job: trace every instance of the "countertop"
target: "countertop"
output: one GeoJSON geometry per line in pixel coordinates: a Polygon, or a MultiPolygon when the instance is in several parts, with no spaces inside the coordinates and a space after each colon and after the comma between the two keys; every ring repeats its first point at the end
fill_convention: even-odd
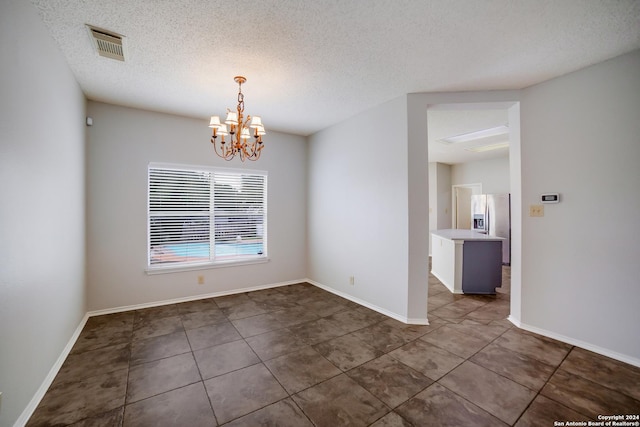
{"type": "Polygon", "coordinates": [[[441,230],[435,230],[431,232],[434,235],[450,240],[483,241],[500,241],[505,240],[504,238],[495,236],[491,236],[473,230],[465,229],[443,229],[441,230]]]}

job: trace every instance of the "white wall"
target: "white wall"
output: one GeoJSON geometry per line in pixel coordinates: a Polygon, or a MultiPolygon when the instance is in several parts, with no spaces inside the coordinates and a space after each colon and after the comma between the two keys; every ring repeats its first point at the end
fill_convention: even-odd
{"type": "MultiPolygon", "coordinates": [[[[451,215],[452,197],[451,165],[434,162],[428,162],[429,178],[429,230],[448,229],[452,227],[452,219],[451,215]]],[[[431,254],[431,238],[429,238],[429,254],[431,254]]]]}
{"type": "Polygon", "coordinates": [[[408,252],[407,171],[406,97],[400,97],[313,135],[309,139],[308,174],[308,277],[315,282],[400,316],[407,316],[407,256],[408,252]],[[378,123],[383,123],[394,132],[378,132],[378,123]],[[349,276],[355,276],[355,285],[349,285],[349,276]]]}
{"type": "Polygon", "coordinates": [[[508,108],[508,122],[510,125],[509,134],[510,146],[509,153],[510,175],[511,213],[511,287],[510,310],[510,319],[514,322],[520,322],[522,297],[521,292],[522,268],[522,247],[523,243],[521,238],[522,234],[523,202],[522,204],[522,168],[521,145],[521,119],[520,104],[518,103],[508,108]]]}
{"type": "Polygon", "coordinates": [[[210,132],[207,121],[139,110],[90,101],[87,109],[95,124],[88,130],[88,248],[88,307],[90,311],[236,290],[251,287],[301,280],[306,277],[306,139],[271,131],[265,136],[265,147],[259,162],[242,162],[238,159],[228,162],[216,156],[210,143],[210,132]],[[147,251],[146,247],[147,167],[149,162],[162,162],[268,170],[268,247],[269,263],[154,275],[145,274],[147,251]],[[205,276],[205,285],[197,285],[198,275],[205,276]]]}
{"type": "Polygon", "coordinates": [[[506,193],[510,193],[510,179],[509,159],[508,155],[501,157],[479,161],[451,165],[451,185],[473,184],[478,183],[482,183],[482,192],[486,194],[506,193]]]}
{"type": "MultiPolygon", "coordinates": [[[[429,162],[428,164],[429,182],[428,180],[429,192],[429,230],[430,232],[437,229],[438,207],[438,191],[437,182],[438,170],[436,162],[429,162]]],[[[429,257],[432,253],[432,240],[430,235],[429,240],[429,257]]]]}
{"type": "Polygon", "coordinates": [[[0,239],[0,388],[3,393],[0,414],[0,426],[11,426],[17,421],[45,380],[85,315],[85,262],[84,249],[85,231],[84,138],[85,99],[69,68],[32,5],[22,0],[8,0],[0,3],[0,56],[3,62],[0,77],[0,239]]]}
{"type": "Polygon", "coordinates": [[[437,220],[437,229],[448,229],[452,227],[452,218],[451,214],[452,200],[452,180],[451,182],[452,169],[451,165],[441,163],[437,163],[437,198],[438,202],[437,205],[438,209],[437,220]]]}
{"type": "Polygon", "coordinates": [[[638,338],[640,321],[640,215],[640,85],[640,50],[526,89],[522,93],[521,113],[522,123],[522,189],[523,209],[528,213],[528,205],[538,203],[540,193],[552,191],[561,193],[561,203],[545,206],[545,217],[539,218],[523,217],[522,258],[522,322],[527,325],[567,337],[575,342],[620,355],[640,366],[640,342],[638,338]]]}
{"type": "Polygon", "coordinates": [[[429,269],[428,257],[429,253],[429,228],[428,217],[429,199],[428,150],[428,142],[427,107],[422,104],[421,100],[410,94],[407,97],[407,136],[408,180],[407,184],[408,192],[408,244],[409,250],[407,259],[408,269],[407,294],[407,307],[409,323],[428,323],[427,318],[428,279],[429,269]]]}
{"type": "Polygon", "coordinates": [[[435,162],[428,162],[429,184],[429,229],[433,230],[437,229],[438,203],[437,172],[438,174],[437,163],[435,162]]]}

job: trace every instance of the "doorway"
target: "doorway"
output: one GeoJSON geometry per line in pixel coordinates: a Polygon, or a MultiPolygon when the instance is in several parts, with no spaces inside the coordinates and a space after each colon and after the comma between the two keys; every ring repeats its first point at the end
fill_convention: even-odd
{"type": "MultiPolygon", "coordinates": [[[[488,112],[483,116],[474,114],[479,110],[502,110],[501,118],[506,110],[509,142],[509,190],[511,197],[512,263],[503,280],[506,289],[500,289],[500,297],[509,303],[509,319],[516,324],[521,316],[521,236],[522,222],[521,201],[520,106],[516,96],[506,93],[447,94],[446,96],[437,96],[432,94],[416,95],[412,100],[415,107],[425,108],[427,115],[427,129],[421,128],[418,113],[414,125],[410,124],[411,136],[427,141],[428,149],[427,159],[429,163],[442,163],[452,165],[465,162],[465,159],[455,160],[448,156],[445,150],[457,148],[459,153],[464,151],[466,146],[458,141],[451,141],[453,135],[461,135],[492,126],[480,123],[480,119],[488,118],[492,113],[488,112]],[[463,123],[468,123],[467,129],[453,129],[463,123]]],[[[477,175],[477,169],[453,170],[449,189],[451,212],[451,228],[470,228],[470,208],[465,207],[465,201],[470,199],[469,190],[474,194],[481,194],[485,191],[491,192],[492,188],[466,183],[481,182],[472,175],[477,175]],[[469,218],[464,217],[468,210],[469,218]],[[462,182],[466,184],[456,184],[462,182]]],[[[479,159],[484,157],[475,152],[474,156],[479,159]]],[[[489,179],[489,183],[495,187],[495,182],[489,179]]],[[[436,197],[429,192],[429,199],[436,197]]],[[[492,151],[485,151],[482,155],[487,155],[492,151]]],[[[433,304],[428,304],[431,309],[435,308],[433,304]]],[[[466,156],[473,150],[467,150],[466,156]]]]}
{"type": "Polygon", "coordinates": [[[454,229],[471,229],[471,195],[482,194],[482,186],[481,182],[476,184],[470,184],[452,185],[452,225],[454,229]]]}

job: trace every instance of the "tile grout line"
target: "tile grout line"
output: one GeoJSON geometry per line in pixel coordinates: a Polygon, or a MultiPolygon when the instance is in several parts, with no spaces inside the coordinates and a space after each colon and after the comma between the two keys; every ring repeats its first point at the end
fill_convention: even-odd
{"type": "MultiPolygon", "coordinates": [[[[132,314],[132,320],[130,332],[130,336],[127,343],[129,348],[127,364],[127,374],[124,397],[123,408],[123,418],[124,416],[124,411],[129,404],[132,404],[149,399],[169,391],[174,391],[200,382],[203,383],[204,381],[202,374],[195,358],[193,347],[188,335],[184,323],[182,316],[183,313],[177,312],[176,316],[181,320],[181,331],[175,331],[184,333],[189,345],[190,351],[186,351],[183,353],[179,353],[180,355],[190,353],[198,371],[200,380],[193,383],[188,384],[168,390],[146,397],[135,402],[130,402],[127,400],[127,396],[129,385],[129,381],[131,370],[137,366],[145,364],[141,363],[136,365],[132,365],[132,352],[134,343],[137,341],[147,340],[156,338],[163,335],[156,336],[152,336],[138,340],[135,339],[137,314],[134,310],[132,314]]],[[[266,366],[262,360],[257,355],[253,349],[242,335],[238,333],[239,339],[234,341],[242,340],[250,348],[253,353],[261,362],[257,362],[266,366]]],[[[169,358],[174,356],[161,357],[161,358],[149,361],[144,363],[150,363],[169,358]]],[[[372,326],[383,321],[384,320],[379,320],[359,329],[362,329],[372,326]]],[[[239,332],[235,326],[225,314],[226,321],[232,325],[237,332],[239,332]]],[[[318,319],[311,320],[303,323],[310,323],[323,317],[321,315],[318,319]]],[[[349,310],[349,308],[345,308],[338,311],[341,312],[349,310]]],[[[161,316],[158,318],[172,317],[173,315],[167,316],[161,316]]],[[[339,312],[336,312],[324,317],[328,317],[339,312]]],[[[344,372],[337,373],[334,377],[339,375],[344,372]]],[[[356,331],[344,332],[348,334],[356,331]]],[[[287,392],[288,397],[293,396],[287,392]]],[[[211,407],[211,402],[209,399],[209,403],[211,407]]],[[[329,360],[328,362],[333,365],[329,360]]],[[[324,356],[320,355],[325,359],[324,356]]],[[[307,415],[302,411],[303,414],[307,415]]],[[[285,391],[287,390],[283,387],[285,391]]],[[[215,410],[214,415],[215,417],[215,410]]],[[[217,423],[217,416],[216,421],[217,423]]]]}
{"type": "Polygon", "coordinates": [[[203,376],[194,353],[194,350],[188,335],[186,327],[184,326],[184,322],[182,318],[182,314],[180,312],[179,315],[185,336],[191,350],[191,355],[201,380],[200,382],[207,398],[208,403],[217,426],[219,424],[218,419],[214,409],[210,398],[205,385],[203,376]]]}
{"type": "MultiPolygon", "coordinates": [[[[488,414],[501,421],[504,421],[482,408],[476,404],[440,383],[440,380],[464,363],[466,361],[473,362],[469,360],[473,356],[481,351],[492,343],[504,334],[510,330],[510,328],[508,328],[497,336],[491,340],[484,346],[477,350],[477,351],[467,358],[464,358],[464,361],[460,363],[434,381],[434,384],[438,383],[437,384],[472,405],[479,408],[488,414]]],[[[465,314],[464,317],[473,312],[484,306],[484,305],[475,309],[470,312],[465,314]]],[[[445,304],[438,308],[442,308],[447,306],[447,305],[455,303],[456,301],[448,304],[445,304]]],[[[444,349],[436,344],[432,344],[443,350],[447,351],[449,350],[444,349]]],[[[478,326],[490,326],[488,325],[475,325],[478,326]]],[[[448,321],[447,324],[441,326],[441,327],[450,324],[448,321]]],[[[460,323],[454,323],[459,324],[465,320],[464,318],[460,323]]]]}
{"type": "MultiPolygon", "coordinates": [[[[471,363],[475,363],[469,359],[481,351],[503,335],[511,329],[509,328],[493,339],[489,341],[486,345],[482,347],[470,356],[460,363],[436,380],[433,382],[435,383],[472,405],[480,409],[493,417],[498,420],[503,422],[505,421],[491,413],[487,410],[481,407],[477,404],[471,401],[465,397],[452,390],[445,385],[439,381],[467,361],[471,363]]],[[[519,385],[520,384],[493,371],[480,365],[476,365],[488,370],[519,385]]],[[[478,326],[489,326],[487,325],[475,325],[478,326]]],[[[441,348],[437,344],[436,347],[441,348]]],[[[442,350],[449,351],[444,349],[442,350]]]]}
{"type": "MultiPolygon", "coordinates": [[[[456,392],[440,382],[440,380],[467,361],[474,364],[514,383],[528,389],[529,388],[501,374],[483,366],[477,364],[470,360],[474,356],[483,350],[505,334],[511,330],[511,328],[507,328],[507,329],[494,338],[490,340],[483,346],[471,355],[468,357],[464,358],[464,361],[460,363],[436,380],[434,382],[465,401],[482,410],[488,414],[501,421],[504,422],[502,419],[492,414],[488,411],[465,397],[460,395],[456,392]]],[[[490,303],[487,303],[465,314],[463,320],[458,323],[453,323],[458,325],[462,323],[468,315],[490,303]]],[[[513,424],[514,425],[529,407],[537,395],[537,393],[513,424]]],[[[436,344],[432,344],[437,347],[450,353],[452,353],[436,344]]],[[[478,325],[471,325],[474,326],[492,326],[488,324],[480,324],[478,325]]],[[[439,307],[440,309],[456,302],[455,300],[454,302],[439,307]]],[[[468,336],[474,336],[465,333],[461,331],[459,332],[468,336]]],[[[425,336],[432,332],[431,331],[425,335],[425,336]]],[[[445,326],[450,323],[441,326],[445,326]]]]}
{"type": "MultiPolygon", "coordinates": [[[[282,388],[287,392],[288,398],[292,398],[293,394],[290,394],[286,389],[275,376],[261,358],[257,355],[253,349],[246,340],[247,337],[244,337],[237,328],[235,324],[229,319],[227,315],[225,315],[226,319],[227,322],[231,324],[238,333],[241,339],[235,340],[233,342],[242,340],[246,345],[248,345],[252,352],[260,361],[260,362],[256,364],[261,364],[267,369],[282,388]]],[[[358,331],[364,329],[374,326],[385,321],[386,319],[385,320],[381,320],[368,325],[353,331],[347,332],[346,333],[333,338],[331,338],[327,340],[326,341],[330,341],[358,331]]],[[[294,394],[297,394],[303,391],[320,384],[325,382],[342,374],[346,375],[347,371],[344,371],[340,370],[340,373],[337,374],[320,382],[301,390],[300,390],[294,394]]],[[[302,325],[306,323],[310,323],[318,320],[324,318],[330,317],[335,314],[349,310],[346,308],[338,311],[327,316],[319,316],[319,318],[318,319],[314,319],[309,321],[300,323],[300,325],[302,325]]],[[[289,330],[288,326],[282,328],[277,328],[276,330],[266,331],[260,334],[255,335],[253,336],[257,336],[278,330],[289,330]]],[[[254,317],[265,314],[269,314],[271,312],[267,312],[265,313],[258,314],[251,316],[249,316],[238,319],[233,319],[236,320],[240,320],[249,318],[254,317]]],[[[404,343],[403,345],[405,345],[418,339],[425,335],[427,335],[429,332],[426,333],[404,343]]],[[[195,359],[194,351],[190,341],[187,334],[187,339],[189,343],[191,349],[192,357],[195,359]]],[[[273,403],[266,405],[251,412],[249,413],[252,413],[265,408],[277,402],[274,402],[273,403]]],[[[200,369],[196,361],[196,366],[199,372],[200,378],[201,378],[201,382],[205,382],[200,371],[200,369]]],[[[385,406],[385,407],[389,408],[389,412],[386,413],[394,412],[392,411],[396,408],[392,408],[382,402],[385,406]]],[[[237,369],[224,374],[226,374],[240,370],[245,368],[239,368],[237,369]]],[[[425,389],[429,387],[430,386],[428,386],[414,394],[413,396],[421,392],[425,389]]],[[[287,354],[295,353],[295,350],[294,352],[286,353],[277,357],[275,358],[283,356],[287,354]]],[[[333,363],[320,354],[323,358],[333,365],[333,363]]],[[[307,345],[312,348],[314,347],[308,343],[304,343],[307,345]]],[[[494,340],[498,338],[498,336],[491,341],[486,345],[488,345],[494,340]]],[[[483,305],[475,309],[479,309],[487,304],[483,304],[483,305]]],[[[405,401],[395,407],[400,406],[406,402],[407,401],[405,401]]],[[[184,323],[182,322],[183,328],[186,333],[186,328],[184,328],[184,323]]],[[[187,385],[180,387],[172,390],[174,390],[179,389],[186,386],[187,385]]],[[[304,411],[301,412],[308,418],[308,417],[304,411]]],[[[297,335],[290,331],[288,332],[292,333],[295,337],[297,335]]],[[[408,366],[406,365],[405,365],[401,361],[397,361],[403,364],[404,366],[408,366]]],[[[348,370],[349,371],[356,368],[358,367],[355,367],[348,370]]],[[[399,338],[403,338],[399,336],[394,333],[394,335],[398,336],[399,338]]],[[[214,346],[207,347],[205,348],[215,347],[215,344],[214,346]]],[[[218,305],[218,309],[223,310],[219,307],[218,305]]],[[[414,368],[408,367],[409,369],[413,369],[414,368]]],[[[295,400],[292,399],[292,400],[295,404],[295,400]]],[[[210,398],[209,402],[211,406],[210,398]]],[[[230,423],[233,420],[229,420],[230,423]]],[[[183,320],[182,319],[180,315],[181,321],[183,320]]],[[[487,326],[485,325],[479,325],[482,326],[487,326]]],[[[389,352],[385,353],[383,354],[389,354],[387,353],[389,352]]],[[[282,400],[284,399],[282,399],[278,401],[278,402],[282,400]]],[[[214,417],[215,415],[215,410],[214,412],[214,417]]],[[[247,415],[249,414],[245,414],[243,416],[247,415]]],[[[255,366],[255,364],[253,365],[250,366],[255,366]]],[[[442,325],[440,326],[444,326],[446,325],[442,325]]],[[[348,375],[346,376],[350,378],[348,375]]],[[[434,383],[436,382],[438,381],[434,381],[434,383]]],[[[406,400],[408,401],[410,398],[406,400]]],[[[296,406],[298,406],[296,402],[296,406]]],[[[302,408],[298,408],[300,409],[302,410],[302,408]]],[[[438,328],[435,329],[439,329],[439,326],[438,328]]],[[[506,332],[505,330],[503,333],[506,332]]],[[[477,351],[481,351],[481,348],[480,350],[477,351]]],[[[468,357],[467,359],[464,360],[468,360],[468,357]]],[[[339,367],[336,368],[340,369],[339,367]]],[[[221,323],[223,322],[218,322],[221,323]]],[[[432,332],[434,331],[429,331],[432,332]]],[[[182,353],[185,354],[187,353],[182,353]]],[[[211,377],[214,378],[216,377],[211,377]]],[[[213,412],[213,407],[212,410],[213,412]]],[[[242,417],[237,417],[240,418],[242,417]]],[[[216,420],[217,422],[217,417],[216,420]]]]}
{"type": "MultiPolygon", "coordinates": [[[[305,344],[307,346],[317,352],[321,357],[339,370],[339,373],[309,386],[292,394],[288,392],[288,391],[266,364],[266,361],[258,357],[262,363],[281,386],[287,393],[292,402],[296,405],[310,422],[315,425],[309,417],[293,398],[293,396],[331,380],[342,375],[344,375],[355,382],[362,387],[359,383],[346,374],[348,372],[370,361],[365,362],[362,364],[347,370],[348,371],[343,371],[340,367],[335,365],[332,361],[328,359],[322,354],[317,351],[313,346],[349,335],[360,330],[365,329],[386,321],[386,319],[368,325],[350,332],[313,344],[304,341],[304,339],[299,337],[305,344]]],[[[379,399],[363,386],[363,389],[373,396],[377,400],[390,410],[382,416],[382,418],[394,410],[379,399]]],[[[301,323],[300,325],[313,322],[323,318],[329,317],[335,314],[343,312],[348,310],[348,308],[344,309],[326,316],[320,316],[319,319],[316,319],[301,323]]],[[[296,350],[266,360],[271,360],[294,353],[301,350],[296,350]]],[[[295,333],[289,331],[292,335],[298,337],[295,333]]],[[[268,331],[263,333],[264,334],[274,331],[268,331]]],[[[288,326],[282,329],[289,329],[288,326]]],[[[276,330],[282,330],[281,328],[276,330]]],[[[262,334],[258,334],[257,336],[262,334]]],[[[375,358],[371,360],[377,359],[375,358]]]]}
{"type": "Polygon", "coordinates": [[[123,403],[122,408],[122,424],[124,427],[124,422],[126,414],[127,406],[127,400],[129,385],[129,379],[132,366],[131,364],[132,360],[133,352],[133,339],[135,328],[135,311],[132,317],[131,333],[128,344],[129,344],[129,357],[127,369],[127,376],[125,384],[125,390],[123,403]]]}
{"type": "MultiPolygon", "coordinates": [[[[331,341],[354,333],[359,331],[377,326],[385,322],[388,318],[384,317],[353,331],[349,331],[340,328],[340,335],[323,340],[313,345],[303,339],[304,344],[320,354],[321,357],[337,368],[340,372],[332,376],[292,394],[287,391],[287,390],[265,363],[268,360],[294,353],[299,350],[289,351],[270,359],[263,360],[256,352],[247,340],[250,338],[278,331],[286,331],[301,340],[300,336],[290,331],[291,327],[278,327],[274,329],[262,332],[259,334],[244,337],[234,323],[223,312],[226,322],[231,324],[239,337],[231,342],[242,341],[251,351],[258,361],[253,366],[259,364],[263,365],[280,386],[286,393],[285,397],[230,420],[224,423],[232,422],[238,419],[287,399],[290,399],[303,416],[313,424],[313,422],[293,398],[293,396],[318,385],[331,380],[343,374],[348,378],[352,379],[374,397],[379,400],[375,395],[357,381],[350,377],[347,373],[383,356],[378,356],[359,365],[345,370],[343,370],[324,355],[314,348],[314,345],[331,341]]],[[[457,323],[444,320],[443,318],[444,323],[436,327],[432,330],[406,341],[401,331],[391,330],[389,332],[401,338],[403,342],[400,348],[418,340],[446,325],[460,325],[466,320],[474,321],[478,323],[477,325],[469,322],[465,325],[476,327],[499,326],[507,328],[496,336],[488,341],[471,355],[464,357],[462,362],[451,369],[427,386],[415,393],[393,408],[383,402],[382,403],[387,410],[387,412],[372,423],[374,423],[386,416],[415,397],[417,395],[436,383],[448,390],[452,393],[465,401],[478,407],[476,404],[461,396],[444,386],[439,381],[466,361],[477,364],[470,359],[483,351],[489,346],[493,344],[505,334],[513,329],[517,331],[517,328],[509,327],[499,324],[490,325],[497,319],[490,320],[489,323],[481,323],[489,319],[484,319],[479,321],[474,319],[467,319],[467,316],[481,309],[492,302],[487,302],[464,314],[457,323]]],[[[490,371],[499,376],[535,392],[536,393],[519,415],[514,424],[518,423],[531,407],[534,401],[541,395],[541,391],[545,388],[560,369],[569,356],[577,347],[571,346],[560,362],[555,367],[542,386],[537,391],[528,387],[489,368],[479,365],[481,367],[490,371]]],[[[170,391],[174,391],[197,383],[201,383],[207,396],[210,408],[217,423],[218,421],[211,401],[204,385],[205,380],[195,356],[195,352],[189,338],[181,312],[178,310],[182,332],[185,334],[190,351],[186,351],[177,355],[182,354],[190,353],[198,372],[199,380],[193,383],[180,386],[131,403],[134,404],[170,391]]],[[[136,319],[137,313],[134,312],[129,341],[129,354],[127,366],[127,374],[125,387],[124,400],[122,411],[122,417],[123,423],[127,407],[129,404],[127,400],[131,370],[139,365],[132,365],[133,357],[134,335],[136,328],[136,319]]],[[[336,314],[353,310],[353,308],[346,308],[325,316],[318,316],[318,318],[302,322],[298,325],[305,325],[322,319],[329,318],[336,314]]],[[[279,310],[276,310],[252,315],[233,320],[247,319],[263,315],[269,315],[279,310]]],[[[568,407],[564,404],[557,401],[555,399],[549,398],[552,402],[565,408],[584,415],[581,411],[568,407]]],[[[470,330],[464,332],[456,330],[456,332],[469,336],[474,336],[470,330]]],[[[176,356],[174,355],[160,358],[146,363],[154,362],[176,356]]],[[[401,361],[391,357],[409,369],[416,370],[401,361]]],[[[213,306],[222,311],[215,301],[215,299],[210,299],[213,306]]],[[[383,352],[383,355],[389,355],[395,349],[383,352]]],[[[529,355],[508,349],[510,351],[525,356],[529,355]]],[[[90,414],[92,415],[83,419],[88,419],[97,415],[104,415],[102,414],[90,414]]],[[[239,368],[221,375],[223,375],[246,368],[239,368]]],[[[538,338],[537,334],[532,334],[532,337],[538,338]]],[[[437,347],[443,349],[438,344],[432,344],[437,347]]],[[[454,301],[441,307],[458,302],[454,301]]],[[[264,304],[253,301],[261,306],[264,304]]],[[[205,347],[210,348],[221,344],[205,347]]],[[[599,384],[597,381],[591,381],[595,384],[599,384]]],[[[298,304],[298,308],[305,306],[298,304]]],[[[150,337],[144,339],[151,339],[156,337],[150,337]]],[[[220,376],[216,374],[213,378],[220,376]]],[[[212,325],[214,325],[222,322],[217,322],[212,325]]],[[[581,378],[588,379],[580,375],[581,378]]],[[[449,352],[449,350],[444,349],[443,350],[449,352]]]]}
{"type": "MultiPolygon", "coordinates": [[[[236,331],[240,337],[240,339],[231,342],[243,341],[249,348],[259,361],[251,366],[262,365],[270,374],[285,392],[288,396],[284,398],[260,407],[247,413],[235,418],[229,420],[224,423],[225,424],[232,422],[243,417],[261,410],[286,399],[290,399],[293,403],[308,420],[313,424],[306,413],[301,409],[297,403],[293,398],[293,394],[289,393],[288,391],[266,364],[264,360],[259,356],[257,354],[251,345],[247,342],[247,338],[250,338],[254,336],[257,336],[271,332],[276,331],[288,329],[287,327],[280,328],[247,337],[243,336],[231,319],[225,314],[226,319],[233,327],[236,331]]],[[[267,312],[232,320],[240,320],[258,316],[271,313],[272,312],[267,311],[267,312]]],[[[223,374],[212,377],[213,378],[219,377],[230,373],[239,371],[250,366],[240,368],[227,372],[223,374]]],[[[215,417],[215,412],[213,409],[210,397],[207,392],[207,396],[210,404],[215,417]]],[[[286,353],[282,355],[272,358],[273,359],[288,354],[294,353],[294,352],[286,353]]],[[[304,322],[301,324],[308,323],[319,319],[315,319],[308,322],[304,322]]],[[[199,367],[196,360],[196,364],[199,371],[199,367]]],[[[205,347],[207,348],[216,347],[215,346],[205,347]]],[[[301,389],[299,392],[295,393],[296,394],[302,391],[301,389]]],[[[217,417],[216,418],[216,422],[218,422],[217,417]]],[[[273,311],[279,311],[278,309],[273,311]]],[[[292,335],[296,335],[292,333],[292,335]]],[[[313,386],[307,387],[309,388],[313,386]]],[[[218,309],[222,310],[221,308],[218,309]]],[[[206,393],[206,386],[205,391],[206,393]]],[[[195,355],[194,358],[195,361],[195,355]]]]}
{"type": "MultiPolygon", "coordinates": [[[[517,424],[517,423],[522,417],[526,412],[535,400],[541,395],[541,391],[544,389],[551,379],[560,368],[561,366],[576,346],[572,346],[562,360],[553,371],[544,384],[536,393],[536,394],[519,416],[517,420],[515,421],[513,425],[517,424]]],[[[582,415],[585,415],[573,409],[568,407],[562,403],[543,395],[543,397],[547,398],[560,405],[575,412],[579,413],[582,415]]]]}

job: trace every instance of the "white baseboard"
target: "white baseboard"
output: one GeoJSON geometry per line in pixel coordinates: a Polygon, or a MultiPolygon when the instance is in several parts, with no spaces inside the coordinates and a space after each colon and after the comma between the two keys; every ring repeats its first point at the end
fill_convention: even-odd
{"type": "Polygon", "coordinates": [[[309,283],[324,290],[361,305],[392,318],[407,324],[424,325],[429,325],[428,319],[424,318],[409,318],[397,314],[342,292],[336,290],[313,280],[306,278],[303,279],[256,286],[193,296],[177,298],[173,299],[118,307],[91,311],[87,313],[89,317],[124,312],[134,310],[161,306],[216,297],[231,295],[241,293],[274,288],[300,283],[309,283]]]}
{"type": "Polygon", "coordinates": [[[332,288],[310,279],[305,279],[305,281],[324,290],[351,301],[399,321],[407,324],[422,325],[429,325],[428,319],[424,318],[408,318],[406,317],[377,306],[368,302],[355,297],[332,288]]]}
{"type": "Polygon", "coordinates": [[[31,400],[14,424],[14,427],[24,427],[31,417],[52,383],[77,340],[85,325],[88,319],[88,314],[85,314],[71,337],[47,375],[31,400]]]}
{"type": "Polygon", "coordinates": [[[640,368],[640,359],[626,355],[580,340],[530,325],[521,322],[509,315],[508,320],[519,328],[541,335],[578,347],[582,348],[607,357],[635,366],[640,368]]]}
{"type": "Polygon", "coordinates": [[[463,294],[463,290],[455,290],[455,286],[442,278],[440,274],[431,270],[430,273],[432,275],[440,281],[451,293],[456,294],[463,294]]]}
{"type": "Polygon", "coordinates": [[[521,324],[519,320],[514,317],[510,315],[507,318],[508,322],[509,321],[519,328],[521,327],[521,324]]]}
{"type": "MultiPolygon", "coordinates": [[[[14,427],[24,427],[34,412],[52,383],[77,340],[89,317],[105,314],[109,314],[197,300],[273,288],[307,282],[319,288],[366,307],[406,324],[429,325],[428,318],[408,318],[380,307],[307,278],[303,279],[231,290],[161,301],[118,307],[87,312],[80,322],[70,339],[32,399],[14,424],[14,427]]],[[[519,328],[585,349],[640,368],[640,359],[621,354],[595,345],[520,322],[519,320],[509,315],[508,320],[519,328]]]]}
{"type": "Polygon", "coordinates": [[[407,318],[407,321],[403,323],[406,323],[410,325],[417,325],[428,326],[430,325],[428,319],[426,318],[407,318]]]}
{"type": "Polygon", "coordinates": [[[70,339],[31,400],[20,416],[15,422],[13,427],[24,427],[34,412],[52,383],[76,342],[86,323],[89,317],[116,313],[177,303],[241,293],[279,287],[294,284],[307,282],[307,279],[301,279],[273,284],[256,286],[232,290],[174,299],[112,308],[92,311],[86,313],[70,339]]]}
{"type": "Polygon", "coordinates": [[[194,296],[175,298],[174,299],[137,304],[106,309],[96,310],[88,312],[88,317],[124,312],[134,310],[154,307],[198,300],[231,295],[242,293],[274,288],[300,283],[304,283],[308,279],[300,279],[291,281],[275,283],[275,284],[262,285],[212,293],[198,295],[194,296]]]}

